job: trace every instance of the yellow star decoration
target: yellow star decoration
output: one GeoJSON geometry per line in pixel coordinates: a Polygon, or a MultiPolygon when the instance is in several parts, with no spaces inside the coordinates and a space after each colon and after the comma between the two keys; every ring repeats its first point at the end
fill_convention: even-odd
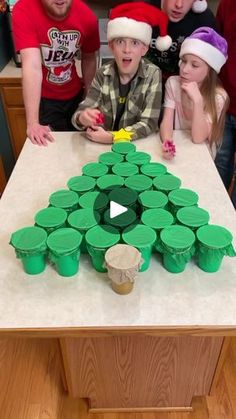
{"type": "Polygon", "coordinates": [[[133,131],[127,131],[123,128],[118,131],[113,131],[111,132],[113,136],[113,141],[114,143],[123,142],[130,142],[134,133],[133,131]]]}

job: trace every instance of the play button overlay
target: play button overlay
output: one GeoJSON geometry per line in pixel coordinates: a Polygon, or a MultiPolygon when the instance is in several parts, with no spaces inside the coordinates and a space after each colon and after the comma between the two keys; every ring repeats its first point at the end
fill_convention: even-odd
{"type": "Polygon", "coordinates": [[[101,218],[99,225],[105,229],[107,225],[114,227],[118,230],[120,234],[124,231],[126,227],[138,224],[138,217],[136,213],[137,204],[138,200],[138,193],[130,188],[123,186],[116,186],[107,190],[98,191],[89,193],[95,196],[95,193],[97,196],[94,202],[93,207],[94,212],[99,211],[101,218]],[[101,202],[105,203],[105,196],[107,201],[105,206],[101,206],[101,202]]]}
{"type": "Polygon", "coordinates": [[[118,203],[114,201],[110,201],[110,219],[112,219],[128,211],[128,208],[123,206],[118,203]]]}

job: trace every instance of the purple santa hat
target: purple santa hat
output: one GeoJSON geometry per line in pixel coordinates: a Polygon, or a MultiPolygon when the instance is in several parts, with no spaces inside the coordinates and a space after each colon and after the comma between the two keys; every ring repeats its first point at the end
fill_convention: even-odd
{"type": "Polygon", "coordinates": [[[203,60],[219,74],[221,68],[225,63],[228,57],[227,54],[228,46],[226,40],[211,28],[209,27],[201,27],[196,30],[188,37],[183,41],[180,51],[180,59],[186,54],[191,54],[195,55],[203,60]]]}

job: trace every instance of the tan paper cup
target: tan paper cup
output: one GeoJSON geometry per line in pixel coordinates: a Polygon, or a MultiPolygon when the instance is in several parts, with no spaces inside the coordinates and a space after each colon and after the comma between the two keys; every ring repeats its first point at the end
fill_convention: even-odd
{"type": "Polygon", "coordinates": [[[132,291],[135,279],[138,271],[142,262],[141,257],[141,253],[134,247],[129,245],[123,244],[117,244],[108,249],[105,255],[105,261],[108,273],[108,276],[111,281],[112,288],[116,293],[124,295],[129,293],[132,291]]]}

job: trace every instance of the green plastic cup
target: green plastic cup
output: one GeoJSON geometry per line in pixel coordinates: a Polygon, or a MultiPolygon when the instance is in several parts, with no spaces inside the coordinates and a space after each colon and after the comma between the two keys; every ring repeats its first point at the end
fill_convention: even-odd
{"type": "Polygon", "coordinates": [[[99,177],[107,174],[109,169],[108,168],[105,164],[96,162],[90,162],[92,163],[87,163],[84,167],[83,165],[82,171],[83,175],[89,176],[95,178],[99,178],[99,177]]]}
{"type": "Polygon", "coordinates": [[[108,196],[109,200],[109,201],[113,201],[123,206],[131,208],[135,211],[136,209],[136,204],[138,197],[138,193],[135,191],[131,189],[126,187],[121,187],[123,188],[118,188],[111,191],[108,196]]]}
{"type": "Polygon", "coordinates": [[[232,245],[233,238],[231,232],[225,228],[221,226],[215,225],[206,225],[201,227],[197,230],[196,235],[198,241],[198,245],[197,256],[198,265],[203,271],[211,273],[216,272],[220,269],[222,262],[224,256],[228,256],[232,257],[236,256],[236,253],[232,245]]]}
{"type": "Polygon", "coordinates": [[[81,208],[90,208],[101,213],[105,210],[108,204],[109,200],[106,194],[102,192],[96,191],[91,191],[93,192],[88,192],[83,195],[79,198],[79,204],[81,208]]]}
{"type": "Polygon", "coordinates": [[[161,208],[156,208],[158,209],[148,209],[144,211],[143,212],[141,216],[141,220],[143,224],[152,228],[156,233],[156,240],[155,244],[154,249],[157,250],[157,245],[160,241],[160,233],[163,228],[168,227],[172,225],[174,221],[174,219],[171,213],[166,210],[161,208]]]}
{"type": "Polygon", "coordinates": [[[156,231],[156,233],[163,229],[163,228],[171,226],[173,223],[174,219],[171,213],[164,209],[149,209],[147,210],[146,210],[142,213],[141,220],[143,224],[150,227],[156,231]]]}
{"type": "Polygon", "coordinates": [[[122,162],[124,163],[119,163],[114,165],[112,168],[112,172],[117,175],[124,177],[128,177],[139,173],[139,169],[137,165],[127,162],[122,162]]]}
{"type": "Polygon", "coordinates": [[[140,167],[141,166],[150,162],[151,160],[151,155],[145,152],[139,151],[135,151],[137,152],[131,152],[126,155],[126,161],[128,161],[128,162],[136,165],[140,167]]]}
{"type": "Polygon", "coordinates": [[[50,233],[58,228],[64,227],[66,222],[67,217],[67,213],[64,209],[60,208],[53,207],[49,207],[41,210],[37,212],[34,218],[35,222],[35,225],[39,227],[44,228],[47,233],[50,234],[50,233]]]}
{"type": "Polygon", "coordinates": [[[112,151],[107,152],[103,153],[99,156],[99,162],[105,164],[109,169],[110,174],[112,172],[112,168],[115,164],[119,164],[120,163],[124,160],[124,156],[121,154],[116,153],[112,151]]]}
{"type": "Polygon", "coordinates": [[[176,189],[171,191],[168,196],[168,197],[170,204],[171,211],[173,214],[177,214],[176,213],[180,208],[193,206],[197,206],[198,200],[199,199],[198,194],[193,191],[189,189],[179,188],[181,189],[176,189]]]}
{"type": "Polygon", "coordinates": [[[41,228],[36,226],[27,227],[20,229],[13,233],[11,237],[10,244],[14,247],[17,258],[21,259],[22,264],[25,272],[32,275],[38,274],[44,271],[46,266],[46,255],[47,247],[46,242],[47,238],[47,234],[45,230],[41,228]]]}
{"type": "Polygon", "coordinates": [[[155,162],[151,162],[141,166],[140,169],[141,173],[147,176],[154,178],[158,176],[166,174],[167,170],[166,166],[160,163],[155,162]]]}
{"type": "Polygon", "coordinates": [[[166,270],[172,273],[180,273],[184,271],[187,264],[193,255],[195,250],[194,244],[195,240],[195,236],[193,232],[189,228],[182,226],[176,225],[164,228],[160,233],[160,242],[157,246],[157,250],[163,254],[163,264],[166,270]]]}
{"type": "Polygon", "coordinates": [[[133,246],[139,250],[142,256],[143,262],[139,270],[141,273],[149,268],[152,251],[152,248],[156,240],[156,234],[154,230],[148,226],[139,224],[138,225],[127,227],[122,234],[122,240],[127,244],[133,246]]]}
{"type": "Polygon", "coordinates": [[[65,210],[66,210],[67,214],[77,209],[78,208],[78,204],[79,198],[77,193],[73,191],[63,189],[55,192],[50,195],[49,200],[50,205],[57,208],[61,208],[65,210]]]}
{"type": "Polygon", "coordinates": [[[91,258],[92,264],[96,271],[101,272],[107,272],[105,265],[105,254],[107,250],[112,246],[118,243],[120,239],[120,235],[119,231],[115,227],[106,225],[98,225],[87,231],[85,238],[87,245],[88,252],[91,258]]]}
{"type": "Polygon", "coordinates": [[[164,209],[167,205],[168,201],[167,195],[159,191],[149,190],[143,192],[139,194],[139,198],[138,199],[141,206],[143,210],[149,209],[162,208],[164,209]]]}
{"type": "Polygon", "coordinates": [[[104,214],[104,223],[110,225],[111,225],[122,231],[124,229],[128,226],[135,223],[136,221],[137,216],[135,212],[135,211],[130,208],[127,208],[127,211],[115,217],[111,218],[110,217],[110,209],[107,209],[104,214]]]}
{"type": "Polygon", "coordinates": [[[133,143],[127,142],[119,142],[121,143],[116,143],[112,145],[112,151],[120,154],[125,155],[131,152],[135,152],[136,151],[136,147],[133,143]]]}
{"type": "Polygon", "coordinates": [[[82,176],[75,176],[69,179],[69,180],[67,183],[68,188],[73,191],[75,192],[80,196],[86,192],[94,190],[96,184],[96,180],[92,177],[84,175],[80,175],[82,176]]]}
{"type": "Polygon", "coordinates": [[[180,188],[181,184],[181,180],[177,177],[170,174],[166,174],[164,175],[160,175],[153,179],[153,183],[154,189],[161,191],[167,194],[173,190],[180,188]]]}
{"type": "Polygon", "coordinates": [[[124,183],[124,179],[120,176],[112,174],[106,174],[108,175],[101,176],[97,181],[97,187],[102,191],[110,191],[116,188],[120,188],[124,183]]]}
{"type": "Polygon", "coordinates": [[[193,206],[189,207],[184,207],[178,210],[176,214],[176,218],[179,223],[190,228],[194,231],[198,228],[204,225],[208,224],[210,218],[209,213],[205,210],[201,208],[193,206]]]}
{"type": "Polygon", "coordinates": [[[140,174],[138,174],[129,177],[125,179],[125,186],[138,192],[139,193],[144,192],[142,191],[148,190],[152,188],[152,180],[148,177],[144,175],[140,174]]]}
{"type": "Polygon", "coordinates": [[[62,228],[56,230],[49,235],[47,241],[47,245],[49,249],[49,260],[54,264],[59,275],[67,277],[75,275],[78,271],[79,267],[80,245],[82,240],[82,236],[79,232],[74,229],[70,228],[62,228]]]}
{"type": "Polygon", "coordinates": [[[82,253],[87,253],[87,249],[85,239],[85,235],[88,230],[96,225],[100,222],[100,216],[99,212],[95,211],[91,208],[87,208],[85,209],[79,209],[71,213],[68,218],[68,222],[69,226],[80,232],[82,236],[82,241],[80,247],[81,254],[82,253]]]}

